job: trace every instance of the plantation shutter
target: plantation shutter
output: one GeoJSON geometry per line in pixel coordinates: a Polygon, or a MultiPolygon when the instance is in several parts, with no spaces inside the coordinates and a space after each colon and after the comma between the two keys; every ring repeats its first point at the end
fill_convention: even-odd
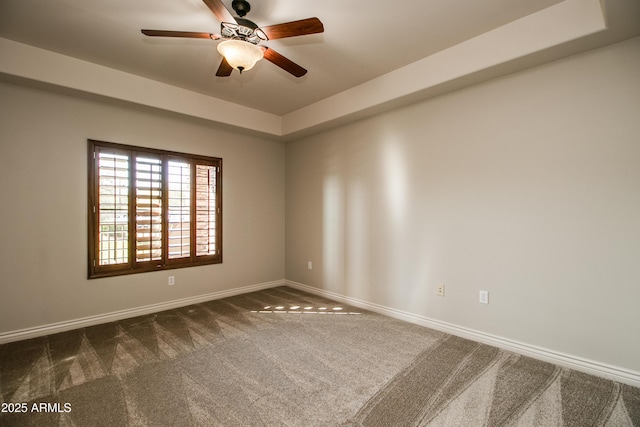
{"type": "Polygon", "coordinates": [[[129,227],[128,223],[129,213],[129,157],[126,153],[118,150],[101,148],[96,152],[98,193],[96,214],[98,220],[97,235],[98,247],[96,263],[100,266],[119,264],[125,264],[129,262],[129,227]]]}
{"type": "Polygon", "coordinates": [[[222,262],[221,203],[221,159],[89,140],[88,205],[89,278],[135,273],[218,263],[222,262]]]}
{"type": "Polygon", "coordinates": [[[196,170],[196,256],[202,256],[215,255],[218,253],[216,227],[216,220],[218,209],[217,196],[217,188],[218,172],[219,168],[211,164],[197,164],[196,170]]]}
{"type": "Polygon", "coordinates": [[[135,185],[135,249],[137,263],[162,260],[162,220],[163,216],[162,193],[162,159],[150,157],[146,154],[136,156],[135,185]]]}
{"type": "Polygon", "coordinates": [[[168,161],[168,258],[173,259],[188,258],[191,254],[191,230],[192,180],[191,176],[192,170],[190,162],[186,160],[181,160],[176,159],[168,161]]]}

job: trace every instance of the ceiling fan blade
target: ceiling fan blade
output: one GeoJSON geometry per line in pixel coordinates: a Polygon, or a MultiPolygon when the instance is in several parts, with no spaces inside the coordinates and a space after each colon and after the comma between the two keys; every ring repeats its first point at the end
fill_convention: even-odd
{"type": "Polygon", "coordinates": [[[285,57],[278,53],[272,49],[264,47],[264,59],[269,61],[298,78],[304,76],[307,72],[307,70],[285,57]]]}
{"type": "Polygon", "coordinates": [[[152,30],[144,29],[140,31],[147,36],[160,37],[173,37],[194,38],[198,38],[218,40],[222,37],[219,34],[192,32],[178,31],[156,30],[152,30]]]}
{"type": "Polygon", "coordinates": [[[306,19],[268,26],[260,28],[267,36],[270,40],[290,37],[320,33],[324,32],[324,28],[322,22],[316,17],[306,19]]]}
{"type": "Polygon", "coordinates": [[[221,77],[226,77],[230,76],[233,70],[233,68],[229,64],[226,59],[226,58],[223,57],[219,67],[216,73],[216,76],[221,77]]]}
{"type": "Polygon", "coordinates": [[[221,0],[202,0],[209,8],[214,14],[221,23],[223,22],[236,23],[235,19],[224,5],[221,0]]]}

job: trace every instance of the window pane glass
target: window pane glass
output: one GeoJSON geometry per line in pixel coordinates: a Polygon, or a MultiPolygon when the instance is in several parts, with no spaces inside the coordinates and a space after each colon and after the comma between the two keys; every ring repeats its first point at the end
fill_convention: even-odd
{"type": "Polygon", "coordinates": [[[136,262],[142,262],[162,259],[162,164],[160,159],[141,157],[136,157],[136,173],[135,177],[136,193],[135,201],[136,217],[135,231],[136,235],[136,262]]]}
{"type": "Polygon", "coordinates": [[[128,223],[129,161],[127,156],[106,152],[98,152],[98,183],[99,187],[97,216],[99,225],[98,236],[98,248],[97,261],[98,265],[122,264],[128,262],[128,223]]]}
{"type": "Polygon", "coordinates": [[[170,160],[168,164],[168,255],[170,259],[189,257],[191,244],[190,235],[190,230],[191,180],[191,168],[189,163],[184,161],[170,160]]]}
{"type": "Polygon", "coordinates": [[[216,242],[216,195],[216,167],[207,165],[196,165],[196,256],[209,255],[213,255],[217,253],[216,242]]]}

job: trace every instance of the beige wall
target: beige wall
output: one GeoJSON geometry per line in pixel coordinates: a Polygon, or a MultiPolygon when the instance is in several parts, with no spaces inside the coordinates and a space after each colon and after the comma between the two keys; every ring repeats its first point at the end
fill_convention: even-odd
{"type": "Polygon", "coordinates": [[[640,372],[640,342],[637,338],[640,294],[640,39],[633,40],[521,72],[288,144],[286,150],[286,276],[289,280],[546,349],[640,372]],[[490,305],[478,304],[478,290],[490,291],[490,305]],[[446,297],[436,297],[436,283],[446,283],[446,297]],[[313,270],[307,270],[307,260],[313,261],[313,270]]]}
{"type": "Polygon", "coordinates": [[[278,280],[284,279],[284,143],[243,135],[165,113],[111,105],[0,83],[0,204],[0,333],[102,314],[278,280]],[[224,260],[222,264],[93,280],[86,280],[87,238],[87,138],[219,157],[223,157],[223,230],[224,260]],[[175,276],[176,285],[169,287],[166,280],[169,275],[175,276]]]}

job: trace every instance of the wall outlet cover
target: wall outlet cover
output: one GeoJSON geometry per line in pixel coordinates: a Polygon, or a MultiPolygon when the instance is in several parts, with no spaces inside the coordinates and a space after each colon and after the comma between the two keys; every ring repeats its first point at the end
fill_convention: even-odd
{"type": "Polygon", "coordinates": [[[484,304],[488,304],[489,302],[489,292],[484,290],[480,290],[482,291],[479,291],[479,302],[484,304]]]}

